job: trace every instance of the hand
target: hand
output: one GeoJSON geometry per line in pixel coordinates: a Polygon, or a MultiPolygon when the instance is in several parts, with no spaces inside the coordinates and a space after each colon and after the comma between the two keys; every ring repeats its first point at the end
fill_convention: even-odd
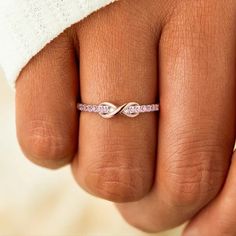
{"type": "Polygon", "coordinates": [[[220,1],[214,0],[184,1],[170,0],[137,0],[131,1],[123,0],[103,9],[68,29],[33,58],[20,75],[16,85],[16,97],[17,131],[20,145],[28,158],[40,165],[55,168],[71,163],[75,178],[82,187],[94,195],[117,202],[137,201],[132,203],[118,203],[118,208],[129,223],[148,231],[161,231],[178,225],[193,217],[211,201],[219,192],[226,178],[235,140],[235,42],[236,38],[235,27],[236,5],[233,0],[220,1]],[[118,116],[106,121],[97,115],[83,112],[78,114],[76,104],[78,100],[87,103],[97,103],[108,101],[119,105],[133,100],[145,105],[160,100],[161,111],[159,117],[155,113],[143,114],[134,119],[118,116]]]}

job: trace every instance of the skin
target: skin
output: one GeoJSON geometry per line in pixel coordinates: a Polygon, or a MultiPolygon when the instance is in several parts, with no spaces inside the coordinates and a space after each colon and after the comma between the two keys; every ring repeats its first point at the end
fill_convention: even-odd
{"type": "Polygon", "coordinates": [[[16,84],[16,113],[17,133],[20,145],[27,158],[39,165],[54,169],[71,163],[73,174],[79,185],[92,194],[117,203],[117,207],[127,222],[142,230],[156,232],[172,228],[188,220],[191,221],[182,235],[187,236],[197,235],[232,236],[236,235],[235,218],[235,161],[231,162],[235,139],[236,121],[236,85],[235,81],[236,67],[236,33],[235,29],[236,15],[236,2],[232,0],[184,0],[180,1],[174,0],[121,0],[93,14],[81,22],[73,25],[36,55],[21,72],[16,84]],[[77,111],[76,106],[77,101],[95,104],[106,101],[118,104],[135,101],[141,104],[160,102],[160,113],[143,114],[133,119],[117,116],[111,119],[103,119],[98,115],[77,111]]]}

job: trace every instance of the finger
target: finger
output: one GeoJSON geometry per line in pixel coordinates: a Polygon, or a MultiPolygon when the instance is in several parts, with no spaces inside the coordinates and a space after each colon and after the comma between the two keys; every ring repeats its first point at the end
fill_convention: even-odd
{"type": "Polygon", "coordinates": [[[234,152],[229,174],[226,182],[223,189],[217,198],[212,201],[210,205],[203,209],[190,223],[185,230],[183,236],[207,236],[211,235],[218,236],[236,236],[236,205],[235,203],[236,191],[235,187],[236,183],[236,153],[234,152]]]}
{"type": "Polygon", "coordinates": [[[135,203],[119,205],[121,212],[130,223],[140,228],[152,231],[161,231],[179,225],[193,216],[217,194],[223,183],[226,175],[234,144],[235,110],[235,42],[236,38],[234,28],[235,19],[233,4],[225,6],[222,2],[208,1],[185,1],[178,5],[162,32],[160,47],[161,74],[160,83],[160,115],[158,145],[158,159],[156,181],[152,192],[144,199],[135,203]]]}
{"type": "Polygon", "coordinates": [[[76,104],[78,81],[77,67],[72,44],[66,32],[47,46],[34,58],[30,62],[21,73],[17,81],[16,88],[16,119],[18,139],[24,153],[30,160],[40,165],[51,168],[56,168],[62,166],[71,161],[77,150],[78,130],[78,120],[76,108],[76,104]]]}
{"type": "MultiPolygon", "coordinates": [[[[155,102],[157,93],[157,82],[155,37],[149,31],[142,20],[132,19],[132,14],[127,15],[122,7],[125,7],[121,3],[105,9],[94,15],[85,21],[78,32],[80,44],[80,63],[81,102],[89,104],[98,104],[105,101],[120,105],[133,101],[143,104],[149,104],[155,102]],[[125,22],[137,22],[128,26],[125,22]]],[[[79,151],[78,156],[73,164],[73,171],[76,179],[84,189],[97,196],[110,200],[119,202],[135,200],[140,198],[150,190],[153,180],[156,143],[157,115],[154,113],[143,114],[135,118],[129,118],[122,116],[117,116],[110,119],[104,119],[99,116],[100,115],[82,112],[80,116],[79,151]]]]}

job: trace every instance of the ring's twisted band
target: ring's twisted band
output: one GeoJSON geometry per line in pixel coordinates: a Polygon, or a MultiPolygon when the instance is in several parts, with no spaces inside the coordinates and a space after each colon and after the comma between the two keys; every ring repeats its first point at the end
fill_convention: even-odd
{"type": "Polygon", "coordinates": [[[79,111],[92,112],[98,113],[104,118],[111,118],[117,114],[121,114],[125,115],[129,117],[135,117],[139,115],[141,113],[159,111],[159,104],[141,105],[135,102],[132,102],[126,103],[120,106],[115,106],[114,104],[107,102],[103,102],[102,104],[96,105],[78,103],[77,107],[79,111]]]}

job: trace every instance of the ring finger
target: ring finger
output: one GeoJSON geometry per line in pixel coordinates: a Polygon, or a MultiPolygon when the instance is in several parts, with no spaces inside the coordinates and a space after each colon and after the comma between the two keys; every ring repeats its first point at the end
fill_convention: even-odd
{"type": "MultiPolygon", "coordinates": [[[[132,101],[144,104],[154,103],[157,97],[157,71],[156,39],[142,20],[132,18],[136,14],[128,14],[125,10],[125,6],[120,2],[102,10],[87,19],[78,30],[80,57],[80,75],[81,103],[98,104],[105,101],[120,105],[132,101]],[[137,25],[130,25],[125,22],[136,22],[137,25]]],[[[157,117],[155,113],[143,114],[135,118],[117,116],[110,119],[104,119],[96,114],[81,112],[80,118],[79,147],[79,152],[72,166],[75,177],[81,186],[94,195],[117,202],[137,200],[145,195],[151,189],[154,173],[156,144],[157,117]]]]}

